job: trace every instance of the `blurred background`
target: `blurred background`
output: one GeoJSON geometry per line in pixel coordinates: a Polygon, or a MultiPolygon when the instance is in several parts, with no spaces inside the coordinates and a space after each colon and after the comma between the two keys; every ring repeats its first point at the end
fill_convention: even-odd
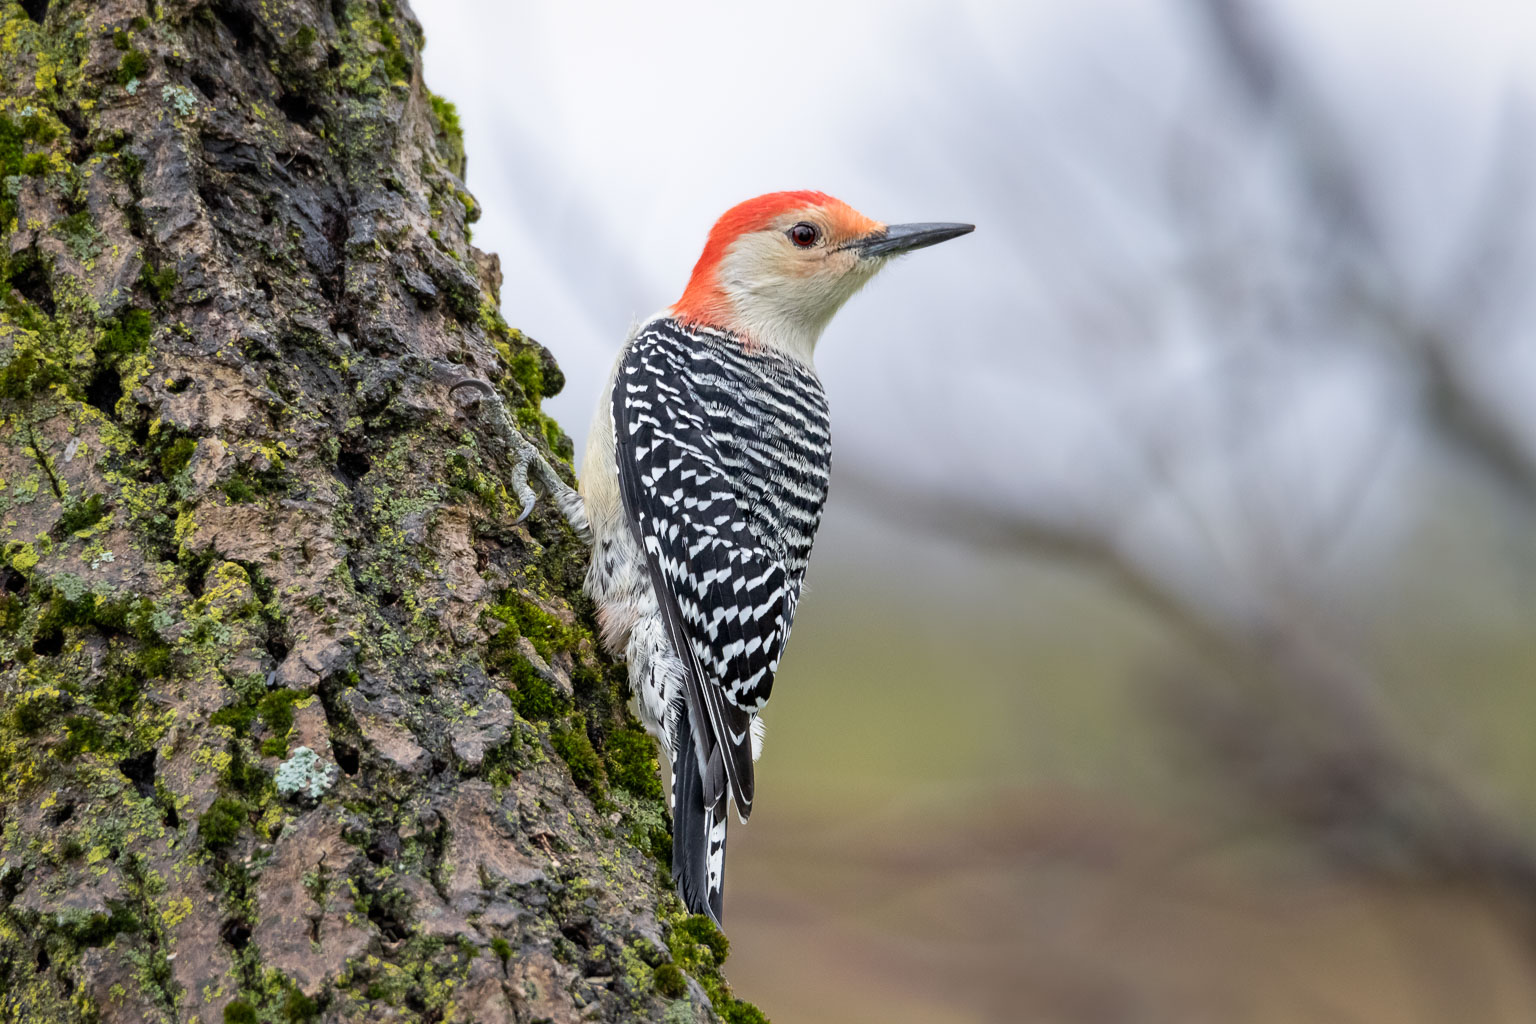
{"type": "Polygon", "coordinates": [[[1491,1022],[1536,1020],[1536,189],[1536,9],[1526,0],[1095,0],[1084,2],[507,3],[497,0],[419,0],[429,85],[459,105],[469,149],[468,184],[485,209],[474,242],[503,259],[505,317],[553,349],[570,380],[550,409],[582,446],[595,394],[631,322],[677,298],[714,217],[736,201],[771,189],[822,188],[882,221],[972,220],[976,234],[899,262],[849,305],[825,336],[817,359],[833,404],[837,448],[831,502],[772,707],[752,824],[733,830],[727,912],[736,990],[785,1022],[1491,1022]]]}

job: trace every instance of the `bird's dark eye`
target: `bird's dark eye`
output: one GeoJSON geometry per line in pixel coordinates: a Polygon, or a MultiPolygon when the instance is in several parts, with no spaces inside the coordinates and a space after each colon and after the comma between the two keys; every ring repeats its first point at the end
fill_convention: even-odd
{"type": "Polygon", "coordinates": [[[821,232],[815,225],[805,222],[801,222],[789,229],[788,234],[792,242],[799,247],[808,248],[816,244],[821,236],[821,232]]]}

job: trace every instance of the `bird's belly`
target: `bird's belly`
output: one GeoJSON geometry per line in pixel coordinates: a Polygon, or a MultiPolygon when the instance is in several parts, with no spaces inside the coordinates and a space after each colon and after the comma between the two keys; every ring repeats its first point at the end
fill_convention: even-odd
{"type": "Polygon", "coordinates": [[[619,522],[616,527],[597,537],[584,589],[596,605],[602,643],[610,653],[626,662],[639,720],[651,735],[660,740],[671,758],[672,734],[669,710],[677,695],[682,668],[667,638],[665,626],[644,555],[626,526],[619,522]]]}

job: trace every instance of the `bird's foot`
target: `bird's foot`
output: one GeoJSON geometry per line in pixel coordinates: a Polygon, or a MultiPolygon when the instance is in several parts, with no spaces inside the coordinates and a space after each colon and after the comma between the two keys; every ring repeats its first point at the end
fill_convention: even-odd
{"type": "Polygon", "coordinates": [[[583,500],[577,491],[568,486],[536,446],[517,429],[499,393],[487,382],[473,378],[464,378],[451,385],[449,391],[451,397],[465,404],[481,425],[489,429],[511,464],[510,485],[521,507],[518,523],[527,520],[537,501],[531,479],[536,479],[540,488],[550,497],[581,539],[590,546],[592,535],[583,500]]]}

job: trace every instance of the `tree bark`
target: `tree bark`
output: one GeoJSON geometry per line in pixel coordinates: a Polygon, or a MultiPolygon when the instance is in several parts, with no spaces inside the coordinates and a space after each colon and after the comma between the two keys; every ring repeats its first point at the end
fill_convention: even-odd
{"type": "Polygon", "coordinates": [[[539,407],[563,382],[551,354],[500,319],[498,262],[468,242],[477,207],[462,185],[464,154],[452,108],[422,86],[420,28],[403,4],[389,0],[8,0],[0,9],[0,514],[5,545],[0,594],[0,1019],[11,1021],[759,1021],[720,978],[724,937],[680,910],[667,875],[668,828],[653,746],[628,713],[625,671],[600,653],[580,587],[587,553],[548,502],[521,526],[496,453],[451,402],[446,385],[462,375],[494,381],[522,428],[563,461],[572,445],[539,407]]]}

